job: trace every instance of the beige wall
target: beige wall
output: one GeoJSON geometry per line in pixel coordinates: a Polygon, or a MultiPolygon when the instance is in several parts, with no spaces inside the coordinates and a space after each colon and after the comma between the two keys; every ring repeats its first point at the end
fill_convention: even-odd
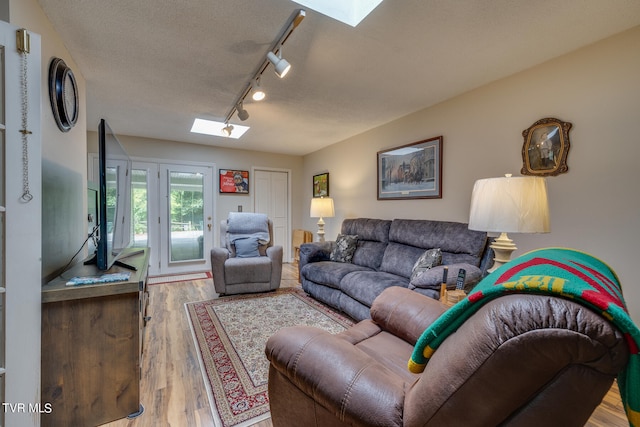
{"type": "MultiPolygon", "coordinates": [[[[214,195],[215,217],[217,221],[227,218],[228,212],[237,211],[238,205],[242,205],[245,212],[253,212],[253,177],[250,175],[250,195],[240,195],[218,194],[217,169],[235,169],[251,171],[253,167],[262,167],[291,171],[291,191],[292,195],[291,218],[292,229],[300,228],[304,209],[297,201],[303,198],[304,190],[302,179],[303,174],[302,170],[303,160],[301,156],[293,156],[243,150],[222,148],[172,141],[157,140],[123,135],[117,135],[130,157],[138,159],[144,158],[178,163],[182,161],[215,164],[216,171],[214,195]]],[[[88,152],[97,152],[97,134],[93,132],[88,132],[88,152]]],[[[217,229],[214,244],[218,242],[217,229]]],[[[117,132],[117,124],[112,124],[117,132]]]]}
{"type": "MultiPolygon", "coordinates": [[[[640,282],[637,277],[638,247],[640,240],[640,191],[637,170],[640,157],[640,54],[640,26],[624,33],[400,119],[307,156],[304,160],[305,182],[311,182],[312,175],[326,171],[330,172],[330,194],[335,200],[336,218],[326,219],[327,238],[336,238],[342,219],[350,217],[402,218],[449,220],[467,222],[472,187],[476,179],[500,176],[505,173],[520,174],[523,139],[521,132],[543,117],[555,117],[574,124],[570,134],[571,147],[568,158],[569,173],[547,178],[550,202],[552,232],[546,235],[511,235],[519,249],[514,256],[539,247],[562,246],[584,250],[607,261],[620,276],[626,300],[635,321],[640,324],[640,282]],[[444,136],[443,198],[438,200],[376,201],[376,151],[417,141],[438,135],[444,136]]],[[[304,212],[304,228],[316,230],[315,221],[304,212]]],[[[311,189],[304,187],[303,207],[309,206],[311,189]]]]}
{"type": "Polygon", "coordinates": [[[87,223],[85,214],[86,198],[86,119],[85,115],[86,97],[86,86],[85,81],[77,65],[66,49],[62,41],[41,9],[36,0],[10,0],[10,22],[14,25],[22,27],[41,35],[41,58],[42,62],[41,99],[42,116],[41,120],[42,140],[42,274],[44,281],[56,275],[80,248],[86,236],[87,223]],[[48,67],[54,57],[62,58],[74,73],[78,86],[80,98],[79,107],[79,116],[76,126],[68,132],[64,133],[59,130],[53,117],[50,105],[48,83],[48,67]]]}

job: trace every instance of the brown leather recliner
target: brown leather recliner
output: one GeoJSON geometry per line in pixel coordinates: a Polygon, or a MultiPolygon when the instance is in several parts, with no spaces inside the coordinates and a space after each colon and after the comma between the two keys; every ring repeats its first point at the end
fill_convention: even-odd
{"type": "Polygon", "coordinates": [[[572,301],[551,296],[517,294],[498,298],[486,304],[440,345],[421,374],[410,373],[407,364],[415,343],[422,333],[446,308],[440,302],[400,287],[387,288],[375,301],[371,309],[371,319],[361,321],[341,334],[333,335],[312,327],[291,327],[282,329],[269,339],[265,351],[270,362],[269,390],[273,426],[439,426],[583,426],[599,404],[628,358],[627,346],[620,331],[599,315],[572,301]]]}

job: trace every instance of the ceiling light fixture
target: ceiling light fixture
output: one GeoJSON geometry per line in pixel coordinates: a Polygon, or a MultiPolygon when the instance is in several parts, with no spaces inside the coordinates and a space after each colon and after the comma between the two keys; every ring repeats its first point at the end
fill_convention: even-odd
{"type": "Polygon", "coordinates": [[[290,63],[286,59],[282,58],[282,49],[280,48],[277,56],[271,51],[267,53],[267,58],[274,66],[276,75],[280,78],[284,78],[291,68],[290,63]]]}
{"type": "Polygon", "coordinates": [[[264,91],[261,87],[259,78],[258,80],[257,78],[252,85],[252,90],[253,92],[252,99],[256,101],[260,101],[266,98],[266,94],[264,91]]]}
{"type": "MultiPolygon", "coordinates": [[[[280,35],[274,42],[269,49],[267,53],[247,84],[244,89],[236,99],[232,107],[227,114],[224,121],[227,125],[230,120],[234,113],[239,112],[238,106],[241,107],[244,100],[253,90],[261,85],[259,81],[268,66],[272,63],[276,69],[276,74],[282,78],[290,70],[290,64],[284,59],[282,59],[281,54],[282,47],[292,33],[306,16],[305,10],[300,9],[294,11],[280,35]]],[[[251,99],[260,100],[255,98],[256,95],[254,91],[251,99]]],[[[264,91],[263,95],[261,99],[264,99],[264,91]]]]}
{"type": "Polygon", "coordinates": [[[237,114],[238,118],[242,121],[246,121],[249,117],[249,113],[243,108],[243,102],[242,103],[241,101],[237,107],[237,114]]]}
{"type": "Polygon", "coordinates": [[[224,134],[228,137],[230,137],[234,128],[233,125],[226,123],[226,125],[222,130],[224,134]]]}

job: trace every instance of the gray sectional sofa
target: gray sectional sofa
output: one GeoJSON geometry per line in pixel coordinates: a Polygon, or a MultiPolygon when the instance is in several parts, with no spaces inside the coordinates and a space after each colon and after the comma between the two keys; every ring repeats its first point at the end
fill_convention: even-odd
{"type": "Polygon", "coordinates": [[[445,266],[448,270],[448,288],[454,287],[459,269],[464,268],[467,273],[465,287],[470,288],[486,275],[493,261],[493,252],[490,248],[486,233],[471,230],[463,223],[441,221],[398,219],[390,220],[358,218],[344,220],[341,229],[341,235],[357,236],[357,245],[350,262],[340,262],[335,255],[336,242],[314,242],[301,245],[299,265],[301,283],[305,292],[316,299],[342,311],[357,321],[370,317],[369,311],[374,299],[385,289],[392,286],[408,288],[438,300],[445,266]],[[417,280],[410,281],[416,261],[429,249],[436,249],[441,256],[441,264],[430,269],[417,280]]]}

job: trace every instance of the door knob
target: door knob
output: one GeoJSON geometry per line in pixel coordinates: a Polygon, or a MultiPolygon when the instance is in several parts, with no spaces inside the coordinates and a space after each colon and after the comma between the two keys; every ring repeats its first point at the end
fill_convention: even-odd
{"type": "Polygon", "coordinates": [[[211,224],[207,224],[209,232],[210,230],[211,232],[211,224]]]}

